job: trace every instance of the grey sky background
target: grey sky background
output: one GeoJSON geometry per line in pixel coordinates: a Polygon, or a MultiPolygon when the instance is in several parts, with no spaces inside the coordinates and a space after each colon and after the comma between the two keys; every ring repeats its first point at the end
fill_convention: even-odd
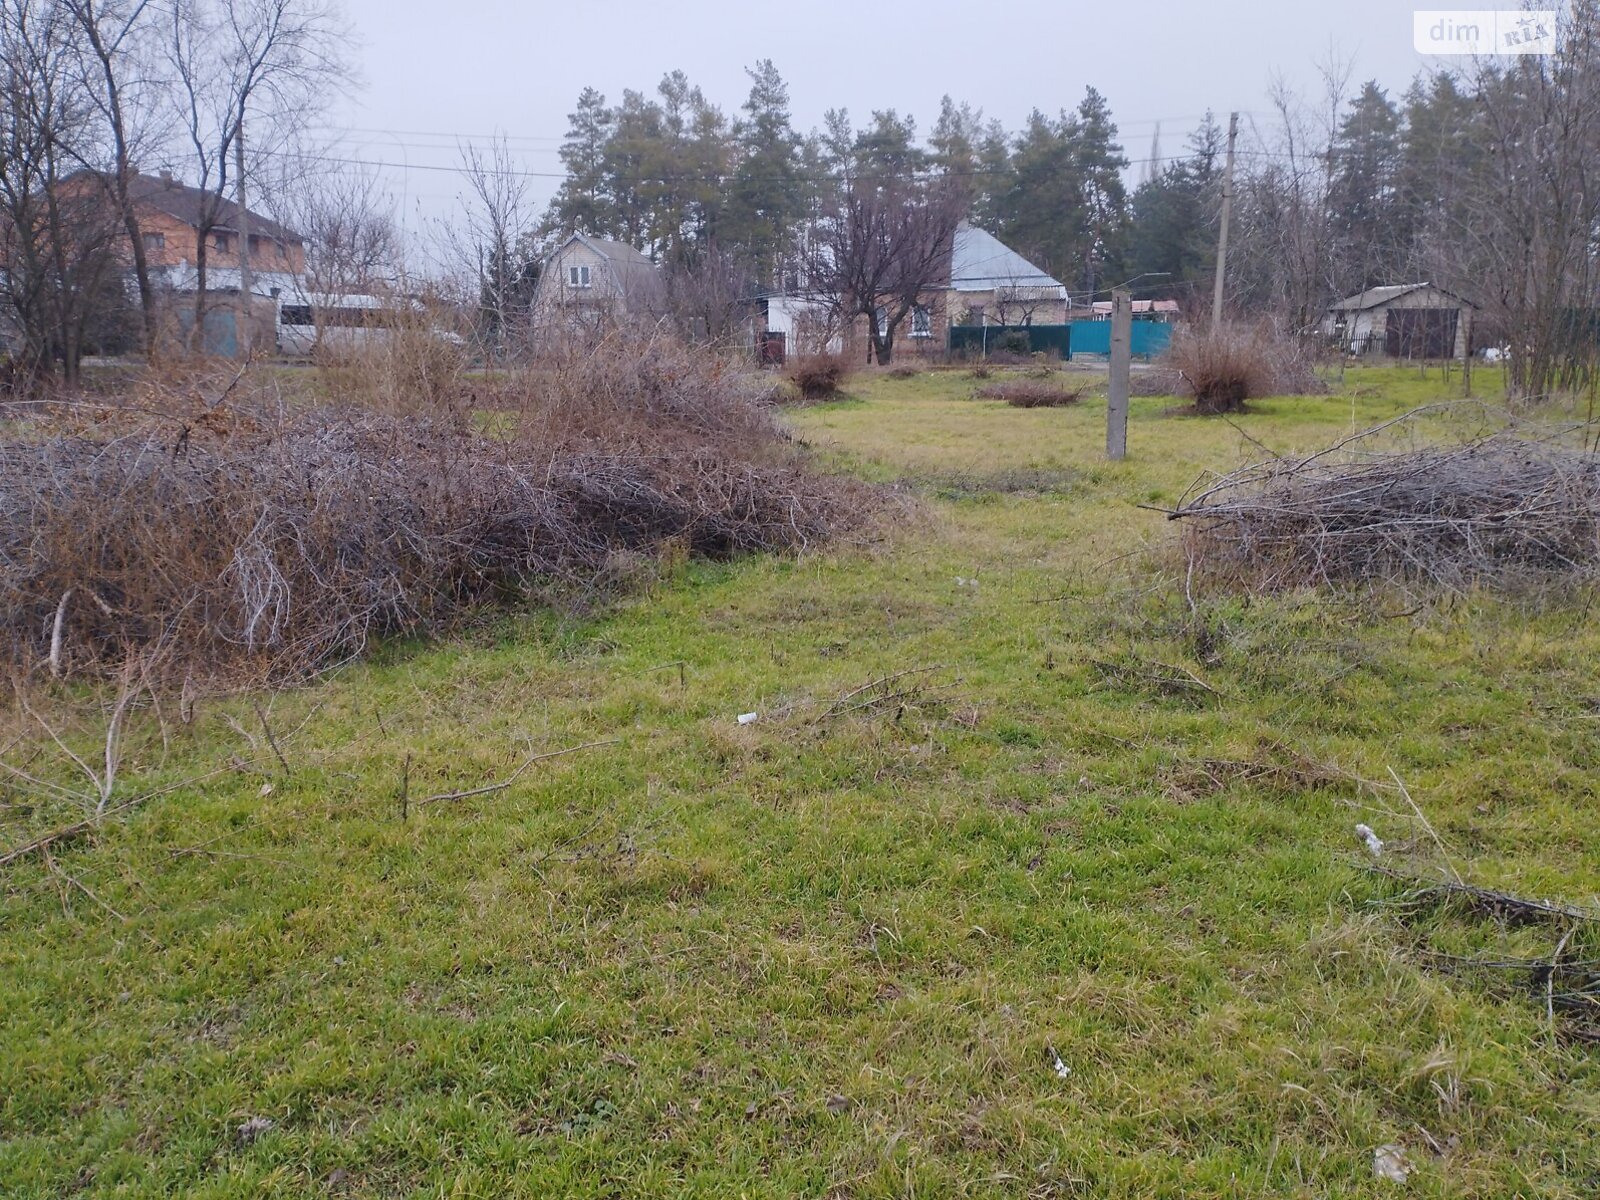
{"type": "Polygon", "coordinates": [[[460,194],[458,143],[504,135],[531,178],[529,195],[541,210],[562,176],[557,150],[579,90],[592,84],[614,103],[625,87],[652,91],[664,73],[679,68],[731,117],[748,92],[744,66],[771,57],[789,85],[794,122],[802,131],[818,125],[828,107],[846,107],[859,125],[873,109],[893,108],[916,115],[920,133],[930,130],[945,92],[1018,129],[1031,109],[1074,107],[1090,83],[1106,94],[1130,158],[1145,158],[1158,120],[1163,155],[1174,154],[1206,109],[1267,115],[1267,90],[1275,72],[1308,94],[1319,89],[1318,67],[1331,53],[1354,61],[1354,81],[1375,78],[1397,95],[1426,60],[1412,49],[1412,13],[1420,4],[1390,0],[1347,0],[1326,4],[1253,0],[1016,0],[1000,6],[920,0],[811,0],[771,7],[730,0],[618,0],[610,3],[516,3],[505,0],[344,0],[357,39],[350,51],[365,86],[331,111],[321,136],[338,139],[337,156],[394,164],[381,170],[408,228],[450,213],[460,194]]]}

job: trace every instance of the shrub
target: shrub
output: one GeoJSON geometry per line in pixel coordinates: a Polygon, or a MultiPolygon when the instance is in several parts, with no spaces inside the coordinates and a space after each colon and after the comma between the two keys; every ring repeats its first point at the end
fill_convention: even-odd
{"type": "Polygon", "coordinates": [[[991,354],[1026,356],[1031,355],[1031,345],[1028,333],[1020,329],[1013,329],[1002,332],[990,341],[989,348],[991,354]]]}
{"type": "Polygon", "coordinates": [[[897,364],[890,367],[886,373],[891,378],[901,380],[918,377],[921,373],[920,368],[911,364],[897,364]]]}
{"type": "Polygon", "coordinates": [[[849,373],[849,365],[841,355],[828,355],[824,354],[797,358],[788,368],[788,377],[795,384],[804,400],[813,402],[835,398],[839,393],[843,382],[849,373]]]}
{"type": "Polygon", "coordinates": [[[0,653],[22,666],[43,658],[59,620],[68,661],[77,669],[104,669],[157,651],[179,668],[216,667],[278,678],[297,676],[361,652],[374,637],[437,630],[474,606],[563,597],[581,601],[617,584],[621,568],[648,562],[677,548],[712,558],[804,547],[855,521],[870,507],[865,488],[808,473],[746,371],[662,339],[642,344],[608,343],[590,357],[552,364],[533,382],[505,386],[499,413],[453,404],[436,413],[378,411],[351,402],[285,409],[271,377],[253,377],[216,401],[221,387],[145,394],[139,407],[38,407],[0,439],[0,653]]]}
{"type": "Polygon", "coordinates": [[[976,380],[982,380],[990,378],[993,372],[990,366],[986,362],[978,361],[973,364],[970,370],[970,377],[976,380]]]}
{"type": "Polygon", "coordinates": [[[1177,330],[1161,364],[1177,372],[1199,413],[1212,414],[1239,411],[1248,399],[1271,395],[1304,394],[1324,390],[1299,343],[1278,337],[1268,326],[1231,324],[1204,331],[1184,327],[1177,330]]]}
{"type": "Polygon", "coordinates": [[[1002,400],[1014,407],[1028,408],[1065,406],[1078,402],[1084,393],[1084,388],[1068,388],[1047,379],[1029,378],[1011,380],[988,385],[978,390],[976,394],[979,398],[1002,400]]]}

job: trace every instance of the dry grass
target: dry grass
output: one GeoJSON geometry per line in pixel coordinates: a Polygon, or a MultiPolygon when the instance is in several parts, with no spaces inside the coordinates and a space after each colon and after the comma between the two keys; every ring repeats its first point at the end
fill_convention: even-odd
{"type": "Polygon", "coordinates": [[[219,666],[270,677],[296,676],[362,652],[374,637],[436,630],[471,608],[539,596],[590,597],[667,553],[717,558],[807,546],[852,522],[862,510],[861,490],[807,472],[764,402],[764,386],[726,362],[659,341],[641,345],[609,344],[580,361],[553,364],[533,382],[499,387],[499,412],[474,412],[468,391],[393,391],[383,412],[361,402],[290,406],[267,383],[237,376],[226,390],[152,388],[137,405],[39,405],[0,441],[0,649],[15,667],[47,660],[79,670],[111,670],[134,657],[219,666]]]}

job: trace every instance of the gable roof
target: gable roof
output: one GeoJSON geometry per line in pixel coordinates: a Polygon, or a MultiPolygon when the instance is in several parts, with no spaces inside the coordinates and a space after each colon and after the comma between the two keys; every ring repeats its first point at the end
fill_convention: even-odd
{"type": "Polygon", "coordinates": [[[1328,311],[1364,311],[1385,304],[1422,289],[1431,289],[1460,303],[1472,304],[1449,291],[1426,282],[1377,286],[1329,305],[1328,311]]]}
{"type": "Polygon", "coordinates": [[[655,264],[643,253],[631,245],[610,239],[586,234],[574,231],[551,256],[557,256],[575,241],[583,244],[600,256],[617,265],[628,267],[645,267],[653,269],[655,264]]]}
{"type": "MultiPolygon", "coordinates": [[[[238,232],[240,206],[232,200],[224,198],[218,200],[213,194],[185,184],[175,179],[150,176],[140,173],[130,181],[130,193],[135,204],[154,209],[197,229],[206,206],[212,203],[216,205],[213,229],[230,232],[238,232]]],[[[254,210],[248,210],[252,235],[269,237],[286,242],[301,242],[300,235],[254,210]]]]}
{"type": "Polygon", "coordinates": [[[1055,295],[1065,299],[1067,291],[1062,284],[990,234],[963,221],[958,226],[953,239],[950,286],[953,290],[973,292],[1007,288],[1053,289],[1055,295]]]}

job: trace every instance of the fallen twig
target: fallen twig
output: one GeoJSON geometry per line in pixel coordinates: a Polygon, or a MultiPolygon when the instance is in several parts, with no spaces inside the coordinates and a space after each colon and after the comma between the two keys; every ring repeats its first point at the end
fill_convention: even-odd
{"type": "Polygon", "coordinates": [[[845,693],[834,701],[827,709],[812,720],[814,724],[851,712],[910,699],[926,689],[925,680],[913,686],[891,691],[890,685],[901,680],[926,676],[943,669],[942,664],[903,670],[874,679],[845,693]]]}
{"type": "Polygon", "coordinates": [[[528,758],[506,780],[475,788],[429,796],[418,801],[418,807],[435,803],[455,801],[499,792],[508,789],[532,766],[540,762],[590,749],[619,744],[620,739],[612,738],[536,754],[528,758]]]}

